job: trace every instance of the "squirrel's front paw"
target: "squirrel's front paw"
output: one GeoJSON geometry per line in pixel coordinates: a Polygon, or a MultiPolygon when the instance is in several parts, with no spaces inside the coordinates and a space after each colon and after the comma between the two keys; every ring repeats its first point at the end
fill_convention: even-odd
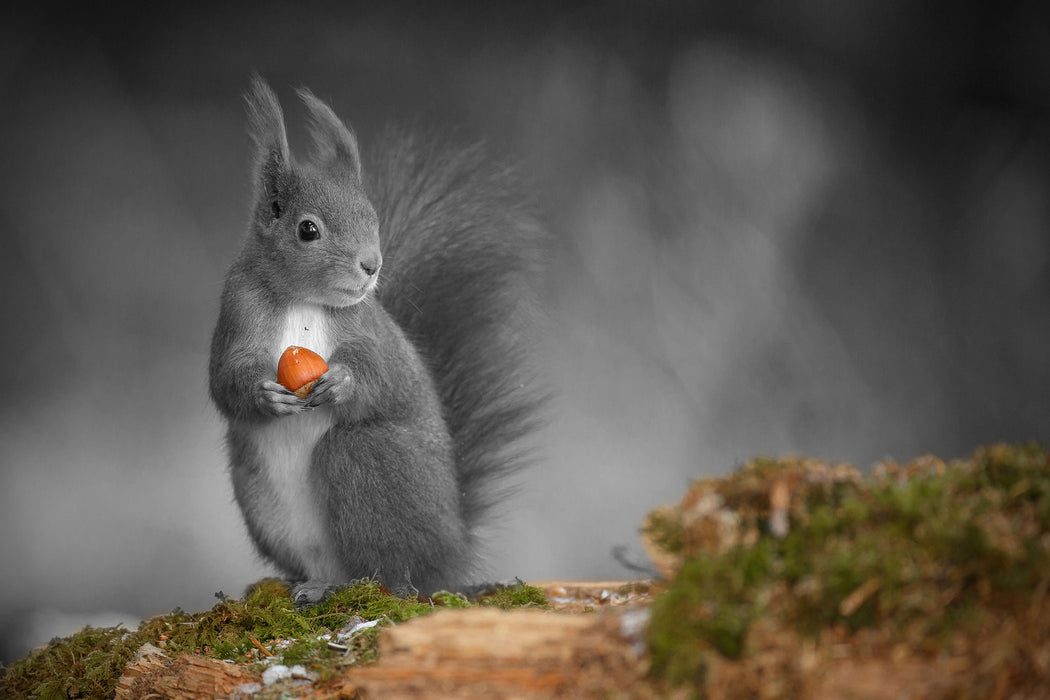
{"type": "Polygon", "coordinates": [[[270,380],[265,380],[258,385],[256,393],[256,404],[260,411],[269,416],[284,416],[299,413],[304,409],[304,403],[292,392],[277,382],[270,380]]]}
{"type": "Polygon", "coordinates": [[[310,395],[306,398],[305,405],[310,408],[317,407],[327,404],[334,404],[345,403],[350,399],[353,389],[354,381],[351,372],[344,364],[329,364],[329,369],[318,379],[310,395]]]}

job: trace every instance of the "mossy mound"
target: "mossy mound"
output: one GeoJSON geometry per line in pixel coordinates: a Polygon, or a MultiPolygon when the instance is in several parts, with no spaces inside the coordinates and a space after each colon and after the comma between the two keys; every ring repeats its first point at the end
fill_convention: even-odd
{"type": "Polygon", "coordinates": [[[401,622],[442,607],[494,606],[503,608],[547,606],[541,590],[525,585],[500,588],[470,599],[462,595],[442,592],[428,598],[392,596],[375,581],[361,581],[332,593],[323,603],[297,611],[284,582],[267,580],[255,585],[242,601],[225,598],[205,613],[189,614],[180,610],[144,621],[135,632],[121,628],[87,628],[67,638],[56,639],[5,669],[0,685],[0,697],[56,699],[110,697],[123,670],[138,648],[148,642],[162,648],[171,655],[191,654],[249,664],[276,653],[286,665],[304,664],[322,681],[350,659],[357,664],[367,664],[375,659],[378,627],[401,622]],[[345,626],[352,618],[381,621],[377,628],[365,629],[343,643],[349,651],[329,649],[328,640],[320,638],[345,626]]]}
{"type": "Polygon", "coordinates": [[[866,477],[852,467],[799,459],[755,460],[726,478],[697,480],[677,507],[652,512],[644,528],[653,558],[670,578],[667,590],[653,601],[650,645],[653,673],[671,685],[718,697],[835,696],[839,680],[865,697],[894,697],[905,690],[913,697],[992,697],[998,688],[1033,693],[1050,681],[1050,541],[1050,458],[1042,447],[998,445],[980,449],[970,459],[948,462],[926,456],[907,465],[880,464],[866,477]]]}

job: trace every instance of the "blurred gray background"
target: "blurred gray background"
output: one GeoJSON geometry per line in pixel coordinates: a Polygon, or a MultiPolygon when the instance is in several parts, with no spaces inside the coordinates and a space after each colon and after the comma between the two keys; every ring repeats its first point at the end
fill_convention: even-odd
{"type": "Polygon", "coordinates": [[[752,455],[796,452],[859,464],[926,453],[960,457],[988,440],[1050,440],[1050,125],[1050,23],[1045,2],[808,2],[525,3],[465,6],[249,3],[115,6],[47,5],[17,11],[0,26],[0,202],[2,338],[7,357],[0,394],[0,659],[85,624],[128,623],[175,608],[206,609],[218,589],[234,595],[270,572],[252,553],[225,475],[220,422],[206,395],[207,348],[225,269],[240,243],[248,206],[249,149],[240,96],[252,70],[265,75],[286,103],[294,146],[303,139],[292,87],[308,85],[354,125],[364,143],[388,120],[450,129],[520,163],[555,236],[547,292],[551,319],[543,366],[558,391],[542,455],[491,538],[494,577],[626,577],[610,550],[636,544],[637,526],[650,507],[676,500],[691,477],[725,473],[752,455]]]}

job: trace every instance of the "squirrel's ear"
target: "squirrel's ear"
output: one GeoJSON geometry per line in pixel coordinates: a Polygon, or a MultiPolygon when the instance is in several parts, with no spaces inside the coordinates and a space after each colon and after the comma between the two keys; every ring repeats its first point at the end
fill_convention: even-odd
{"type": "Polygon", "coordinates": [[[348,168],[351,174],[359,181],[361,177],[361,165],[357,141],[351,129],[346,126],[328,105],[306,88],[301,88],[298,93],[308,109],[310,117],[310,132],[313,140],[315,156],[319,162],[327,165],[332,164],[348,168]]]}
{"type": "Polygon", "coordinates": [[[290,156],[283,115],[280,105],[274,92],[258,74],[252,76],[251,86],[245,97],[250,134],[256,146],[256,164],[260,183],[263,189],[262,195],[273,201],[267,206],[272,206],[277,217],[278,204],[276,198],[282,181],[290,170],[290,156]]]}

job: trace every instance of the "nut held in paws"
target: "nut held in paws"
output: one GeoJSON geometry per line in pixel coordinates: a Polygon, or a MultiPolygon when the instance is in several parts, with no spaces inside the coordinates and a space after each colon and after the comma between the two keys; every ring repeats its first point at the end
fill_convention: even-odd
{"type": "Polygon", "coordinates": [[[311,391],[318,378],[328,370],[328,365],[320,355],[306,348],[292,345],[285,350],[279,360],[277,371],[277,382],[296,394],[300,398],[305,398],[311,391]]]}

